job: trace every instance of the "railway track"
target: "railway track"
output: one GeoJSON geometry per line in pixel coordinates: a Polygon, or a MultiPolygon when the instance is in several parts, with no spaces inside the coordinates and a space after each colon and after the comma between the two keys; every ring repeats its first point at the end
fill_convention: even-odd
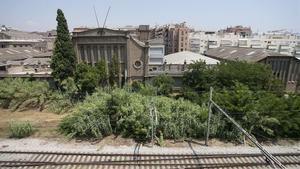
{"type": "MultiPolygon", "coordinates": [[[[36,169],[45,168],[73,168],[86,168],[91,169],[95,168],[116,169],[122,168],[127,169],[135,168],[150,169],[176,169],[187,168],[185,169],[208,168],[271,168],[270,164],[267,162],[265,157],[261,154],[183,154],[108,154],[86,153],[75,153],[53,152],[29,152],[7,151],[0,151],[0,168],[38,168],[36,169]]],[[[284,153],[280,154],[272,154],[288,168],[300,168],[300,153],[284,153]]]]}

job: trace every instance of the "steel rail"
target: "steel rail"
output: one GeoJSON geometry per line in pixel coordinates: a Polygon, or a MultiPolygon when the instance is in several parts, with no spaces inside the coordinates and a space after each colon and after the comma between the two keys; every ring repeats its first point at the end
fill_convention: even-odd
{"type": "MultiPolygon", "coordinates": [[[[113,160],[109,159],[105,161],[98,161],[76,162],[69,161],[71,162],[39,161],[0,161],[0,166],[5,167],[23,167],[28,166],[63,165],[104,165],[127,166],[190,166],[188,167],[195,166],[194,168],[219,168],[233,166],[241,166],[239,167],[248,166],[263,166],[270,165],[263,159],[261,159],[257,162],[246,162],[242,163],[236,162],[232,163],[231,161],[235,158],[248,158],[263,157],[263,154],[217,154],[217,156],[214,156],[214,154],[202,155],[178,154],[146,154],[140,157],[165,157],[174,157],[172,158],[161,158],[151,159],[129,160],[113,160]],[[213,158],[215,157],[219,158],[223,158],[221,162],[209,163],[203,161],[203,163],[196,163],[190,164],[186,161],[192,160],[196,160],[205,159],[205,157],[213,158]],[[174,161],[178,160],[181,162],[170,163],[170,161],[174,161]],[[168,161],[164,163],[156,163],[160,161],[168,161]],[[224,161],[226,158],[229,162],[224,161]],[[150,162],[157,162],[155,163],[148,163],[150,162]],[[178,158],[179,156],[184,158],[178,158]]],[[[66,156],[86,156],[91,153],[84,153],[78,154],[71,153],[71,155],[69,153],[43,152],[34,152],[28,153],[27,154],[36,154],[38,156],[34,158],[40,157],[40,159],[44,159],[44,156],[59,155],[66,156]]],[[[294,158],[300,155],[299,153],[283,153],[275,155],[282,157],[286,157],[291,156],[293,158],[288,160],[284,159],[281,163],[288,165],[300,165],[300,158],[294,158]]],[[[111,154],[103,154],[105,155],[117,157],[123,155],[111,154]]],[[[9,154],[15,154],[19,152],[2,151],[9,154]]],[[[128,157],[128,154],[122,154],[126,157],[128,157]]],[[[19,154],[25,154],[27,152],[22,152],[19,154]]],[[[92,155],[98,155],[93,153],[92,153],[92,155]]]]}
{"type": "MultiPolygon", "coordinates": [[[[64,155],[78,155],[97,156],[164,156],[162,157],[170,156],[174,157],[175,156],[180,156],[178,157],[184,156],[188,156],[207,157],[211,156],[216,157],[241,157],[250,156],[248,157],[257,156],[264,156],[263,154],[259,153],[247,153],[243,154],[231,153],[226,154],[224,153],[199,154],[140,154],[120,153],[92,153],[72,152],[64,152],[44,151],[0,151],[0,154],[45,154],[64,155]]],[[[274,156],[300,156],[300,153],[273,153],[274,156]]]]}
{"type": "MultiPolygon", "coordinates": [[[[70,165],[74,166],[89,165],[94,165],[105,166],[109,165],[114,166],[194,166],[207,168],[208,167],[214,168],[217,167],[237,167],[258,166],[266,166],[270,165],[266,162],[259,162],[235,163],[194,163],[190,164],[185,162],[181,163],[137,163],[137,161],[134,163],[112,162],[114,161],[96,162],[46,162],[40,161],[42,162],[36,161],[2,161],[0,162],[7,163],[13,163],[11,164],[6,164],[0,165],[2,167],[15,167],[36,166],[57,166],[70,165]]],[[[300,163],[298,162],[284,162],[284,164],[289,165],[300,165],[300,163]]],[[[192,167],[187,167],[190,168],[194,168],[192,167]]]]}

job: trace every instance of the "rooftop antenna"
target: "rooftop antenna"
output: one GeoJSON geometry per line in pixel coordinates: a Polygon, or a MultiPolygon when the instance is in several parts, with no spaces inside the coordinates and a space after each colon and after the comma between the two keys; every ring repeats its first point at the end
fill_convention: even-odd
{"type": "Polygon", "coordinates": [[[98,16],[97,15],[96,10],[94,4],[93,7],[96,19],[98,28],[100,27],[99,24],[98,16]]]}
{"type": "Polygon", "coordinates": [[[109,12],[110,12],[110,8],[112,7],[109,6],[105,19],[103,25],[103,30],[105,27],[106,22],[109,12]]]}

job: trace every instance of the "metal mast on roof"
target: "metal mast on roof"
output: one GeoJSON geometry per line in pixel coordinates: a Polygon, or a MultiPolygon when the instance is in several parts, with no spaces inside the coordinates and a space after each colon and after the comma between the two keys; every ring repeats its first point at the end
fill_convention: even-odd
{"type": "Polygon", "coordinates": [[[109,12],[110,12],[110,8],[112,7],[109,6],[105,19],[103,25],[103,30],[105,27],[106,22],[109,12]]]}
{"type": "Polygon", "coordinates": [[[96,10],[94,4],[93,7],[96,19],[98,28],[100,27],[99,24],[98,16],[97,15],[96,10]]]}

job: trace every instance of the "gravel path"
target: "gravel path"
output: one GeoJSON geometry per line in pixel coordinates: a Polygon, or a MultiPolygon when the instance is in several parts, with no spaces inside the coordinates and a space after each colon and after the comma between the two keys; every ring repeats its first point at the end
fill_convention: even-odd
{"type": "MultiPolygon", "coordinates": [[[[28,138],[23,139],[0,139],[0,151],[8,150],[29,151],[53,151],[76,152],[83,152],[106,153],[168,153],[172,154],[177,153],[197,153],[201,154],[214,153],[261,153],[258,149],[254,147],[241,145],[237,146],[232,145],[230,146],[209,146],[209,147],[197,144],[192,143],[190,144],[186,143],[186,145],[181,147],[163,147],[153,146],[155,147],[141,145],[141,146],[136,145],[138,144],[116,146],[112,145],[102,145],[98,143],[92,144],[89,142],[77,142],[73,140],[70,141],[57,139],[46,139],[28,138]]],[[[272,153],[287,153],[289,152],[300,153],[300,142],[292,145],[286,146],[265,146],[263,147],[272,153]]]]}

